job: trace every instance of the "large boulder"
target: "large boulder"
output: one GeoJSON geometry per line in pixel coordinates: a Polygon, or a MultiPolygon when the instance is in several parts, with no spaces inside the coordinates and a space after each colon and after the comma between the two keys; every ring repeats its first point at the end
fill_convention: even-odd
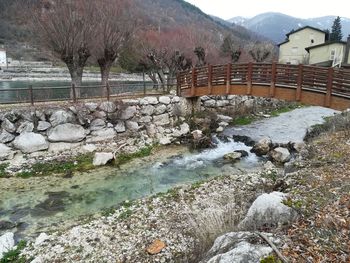
{"type": "Polygon", "coordinates": [[[163,104],[158,105],[155,109],[155,110],[154,114],[159,115],[165,113],[167,109],[167,106],[163,104]]]}
{"type": "Polygon", "coordinates": [[[48,138],[50,142],[79,142],[86,138],[86,132],[84,128],[82,126],[74,124],[69,123],[65,123],[57,126],[53,128],[48,131],[48,138]]]}
{"type": "Polygon", "coordinates": [[[14,135],[10,133],[5,130],[1,130],[3,131],[0,131],[0,143],[7,143],[12,141],[16,138],[15,137],[14,135]]]}
{"type": "Polygon", "coordinates": [[[266,155],[270,150],[272,146],[272,142],[271,139],[266,137],[267,138],[263,138],[256,143],[251,150],[251,152],[255,153],[256,155],[261,156],[266,155]]]}
{"type": "Polygon", "coordinates": [[[100,152],[96,152],[93,159],[93,165],[96,166],[100,166],[105,165],[109,162],[114,159],[114,157],[113,153],[100,152]]]}
{"type": "Polygon", "coordinates": [[[41,136],[43,135],[32,132],[26,132],[28,133],[23,133],[16,137],[14,141],[13,142],[13,146],[17,149],[24,153],[31,153],[39,151],[48,149],[49,145],[44,136],[41,136]]]}
{"type": "Polygon", "coordinates": [[[10,121],[6,118],[2,121],[1,126],[1,127],[4,131],[5,130],[10,133],[14,133],[16,130],[16,126],[10,121]]]}
{"type": "Polygon", "coordinates": [[[248,232],[232,232],[223,235],[217,238],[214,243],[211,249],[207,253],[203,262],[212,263],[254,263],[259,262],[264,257],[268,255],[272,252],[272,248],[263,241],[257,234],[248,232]]]}
{"type": "Polygon", "coordinates": [[[104,120],[99,118],[95,119],[90,123],[90,130],[92,131],[99,130],[105,128],[106,124],[104,120]]]}
{"type": "Polygon", "coordinates": [[[264,228],[274,228],[282,225],[289,224],[294,220],[296,216],[296,212],[291,208],[283,204],[282,202],[286,197],[286,193],[276,192],[268,193],[270,194],[265,193],[259,196],[253,203],[249,209],[246,216],[239,225],[239,229],[250,230],[254,230],[264,228]]]}
{"type": "Polygon", "coordinates": [[[51,124],[48,122],[44,121],[40,121],[38,122],[37,131],[45,131],[51,127],[51,124]]]}
{"type": "Polygon", "coordinates": [[[269,156],[270,156],[272,160],[278,163],[285,163],[289,161],[291,157],[291,155],[288,149],[282,147],[278,147],[269,152],[269,156]]]}
{"type": "Polygon", "coordinates": [[[157,97],[155,97],[149,96],[151,97],[147,97],[140,99],[140,105],[147,105],[152,104],[150,105],[155,105],[159,103],[157,97]]]}
{"type": "Polygon", "coordinates": [[[3,255],[7,252],[13,249],[15,244],[14,238],[14,234],[10,232],[8,232],[1,236],[0,237],[0,259],[2,259],[3,255]]]}
{"type": "Polygon", "coordinates": [[[166,105],[170,104],[171,100],[169,96],[160,96],[159,98],[159,102],[163,104],[167,104],[166,105]]]}
{"type": "Polygon", "coordinates": [[[24,121],[24,123],[23,121],[17,129],[16,132],[19,133],[28,132],[32,132],[34,128],[34,124],[33,123],[28,121],[24,121]]]}
{"type": "Polygon", "coordinates": [[[137,107],[135,106],[129,106],[123,110],[120,116],[120,119],[125,120],[132,119],[130,118],[134,117],[137,112],[137,107]]]}
{"type": "Polygon", "coordinates": [[[239,152],[233,151],[235,152],[225,154],[223,157],[223,159],[231,162],[234,162],[241,159],[243,157],[241,152],[239,152]]]}
{"type": "Polygon", "coordinates": [[[166,113],[164,114],[153,116],[153,121],[155,125],[159,126],[166,125],[170,123],[169,114],[166,113]]]}
{"type": "Polygon", "coordinates": [[[58,110],[54,112],[53,112],[49,119],[52,126],[54,127],[59,125],[62,124],[75,122],[75,118],[73,113],[69,111],[62,110],[58,110]]]}
{"type": "Polygon", "coordinates": [[[99,107],[101,110],[106,112],[109,113],[115,112],[117,109],[117,107],[115,103],[108,101],[104,101],[106,102],[102,102],[99,106],[99,107]]]}
{"type": "Polygon", "coordinates": [[[117,133],[122,133],[126,131],[125,123],[122,121],[118,121],[114,129],[115,129],[117,133]]]}
{"type": "Polygon", "coordinates": [[[146,105],[142,107],[140,111],[141,113],[141,114],[150,116],[153,115],[154,111],[155,111],[155,107],[151,105],[146,105]]]}
{"type": "Polygon", "coordinates": [[[134,131],[138,131],[140,127],[139,126],[137,122],[131,121],[126,121],[126,126],[128,130],[134,131]]]}
{"type": "Polygon", "coordinates": [[[91,112],[97,111],[96,110],[98,106],[98,104],[93,102],[87,102],[89,103],[85,103],[85,107],[91,112]]]}
{"type": "Polygon", "coordinates": [[[13,159],[14,155],[15,152],[9,147],[4,144],[0,143],[0,161],[8,160],[13,159]]]}
{"type": "Polygon", "coordinates": [[[92,131],[89,138],[87,140],[88,143],[97,142],[101,141],[110,140],[114,138],[117,134],[117,132],[112,128],[105,128],[100,130],[94,131],[92,131]]]}

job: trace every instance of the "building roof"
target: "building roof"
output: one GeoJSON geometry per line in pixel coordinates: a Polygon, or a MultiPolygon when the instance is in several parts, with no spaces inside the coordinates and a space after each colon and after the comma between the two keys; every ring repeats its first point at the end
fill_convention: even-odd
{"type": "Polygon", "coordinates": [[[300,28],[299,28],[295,30],[291,30],[290,32],[286,34],[287,39],[285,41],[278,44],[276,45],[279,46],[280,46],[288,42],[289,42],[289,36],[293,34],[303,30],[307,28],[312,29],[316,31],[318,31],[322,33],[326,34],[326,31],[320,29],[315,27],[309,26],[305,26],[300,28]]]}
{"type": "Polygon", "coordinates": [[[344,41],[331,41],[327,42],[320,44],[312,46],[306,47],[305,49],[308,53],[310,49],[312,49],[320,47],[329,45],[334,44],[342,44],[346,45],[348,43],[344,41]]]}

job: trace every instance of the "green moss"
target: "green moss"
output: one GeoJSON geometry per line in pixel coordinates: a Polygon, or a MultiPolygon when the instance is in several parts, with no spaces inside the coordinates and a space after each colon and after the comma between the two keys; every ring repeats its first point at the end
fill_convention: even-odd
{"type": "Polygon", "coordinates": [[[291,111],[297,108],[302,107],[302,105],[297,103],[295,104],[290,105],[283,107],[282,107],[278,109],[274,110],[269,113],[271,116],[276,117],[280,115],[282,113],[290,112],[291,111]]]}
{"type": "Polygon", "coordinates": [[[234,119],[230,122],[230,125],[234,125],[239,126],[251,124],[252,122],[256,120],[256,118],[252,116],[247,116],[243,117],[239,117],[234,119]]]}
{"type": "Polygon", "coordinates": [[[27,262],[25,258],[21,257],[20,256],[21,251],[25,248],[26,244],[26,242],[25,241],[21,241],[17,244],[16,248],[9,251],[5,253],[0,261],[0,263],[23,263],[27,262]]]}
{"type": "Polygon", "coordinates": [[[282,263],[282,261],[274,256],[275,255],[270,255],[260,260],[260,263],[282,263]]]}
{"type": "Polygon", "coordinates": [[[77,172],[77,171],[82,172],[90,170],[94,168],[92,162],[93,158],[91,153],[86,155],[82,155],[75,158],[75,160],[67,161],[54,161],[43,163],[36,163],[28,170],[18,173],[17,176],[23,178],[27,178],[35,176],[48,176],[53,174],[72,175],[72,173],[77,172]]]}
{"type": "Polygon", "coordinates": [[[0,164],[0,178],[4,178],[9,176],[10,175],[6,172],[6,168],[10,165],[7,163],[2,163],[4,164],[0,164]]]}
{"type": "Polygon", "coordinates": [[[304,203],[300,200],[294,200],[290,198],[283,200],[282,203],[287,206],[298,210],[302,208],[303,204],[304,203]]]}
{"type": "Polygon", "coordinates": [[[151,151],[155,148],[153,146],[149,146],[143,148],[137,152],[133,153],[125,154],[126,153],[119,154],[116,158],[113,164],[118,166],[126,163],[136,158],[140,158],[148,156],[153,152],[151,151]]]}
{"type": "Polygon", "coordinates": [[[129,209],[127,209],[121,213],[118,218],[122,220],[129,218],[132,214],[132,211],[129,209]]]}

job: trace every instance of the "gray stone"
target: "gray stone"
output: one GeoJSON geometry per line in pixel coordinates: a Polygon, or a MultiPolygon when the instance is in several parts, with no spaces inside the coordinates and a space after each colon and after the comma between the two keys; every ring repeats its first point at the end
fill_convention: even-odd
{"type": "Polygon", "coordinates": [[[37,110],[35,111],[35,115],[39,120],[43,121],[46,121],[46,117],[44,112],[41,110],[37,110]]]}
{"type": "Polygon", "coordinates": [[[159,103],[157,98],[156,97],[152,97],[152,96],[150,97],[146,97],[140,100],[140,104],[143,105],[149,105],[147,104],[155,105],[159,103]]]}
{"type": "Polygon", "coordinates": [[[106,112],[102,111],[96,111],[91,115],[95,118],[98,118],[105,119],[107,115],[106,112]]]}
{"type": "Polygon", "coordinates": [[[289,161],[291,157],[291,155],[288,149],[282,147],[278,147],[269,152],[269,156],[271,157],[273,161],[280,163],[284,163],[289,161]]]}
{"type": "Polygon", "coordinates": [[[118,121],[114,129],[117,131],[115,132],[122,133],[126,131],[125,123],[123,121],[119,121],[119,123],[118,121]]]}
{"type": "Polygon", "coordinates": [[[50,142],[79,142],[86,138],[86,132],[84,128],[82,126],[74,124],[69,123],[65,123],[57,126],[53,128],[48,131],[48,138],[50,142]]]}
{"type": "Polygon", "coordinates": [[[50,152],[56,153],[65,151],[75,149],[81,145],[81,143],[73,143],[60,142],[56,143],[50,143],[48,150],[50,152]]]}
{"type": "Polygon", "coordinates": [[[223,127],[227,127],[229,124],[226,122],[223,121],[219,123],[219,126],[223,127]]]}
{"type": "Polygon", "coordinates": [[[200,140],[203,136],[203,132],[200,130],[195,130],[191,132],[192,136],[194,140],[200,140]]]}
{"type": "Polygon", "coordinates": [[[171,139],[168,137],[163,137],[159,139],[159,144],[162,145],[167,145],[171,144],[171,139]]]}
{"type": "Polygon", "coordinates": [[[85,103],[85,107],[91,112],[97,111],[96,110],[98,106],[98,105],[97,103],[89,102],[87,103],[85,103]]]}
{"type": "Polygon", "coordinates": [[[120,119],[124,120],[128,120],[135,116],[135,115],[137,112],[137,107],[135,106],[128,106],[126,109],[122,110],[121,114],[120,119]]]}
{"type": "Polygon", "coordinates": [[[248,232],[232,232],[223,235],[217,238],[214,243],[211,249],[207,253],[205,262],[212,263],[253,263],[260,262],[261,258],[266,256],[273,252],[272,248],[263,241],[257,242],[256,241],[261,239],[257,234],[248,232]]]}
{"type": "Polygon", "coordinates": [[[112,128],[111,128],[100,129],[102,130],[93,131],[92,130],[91,135],[87,140],[86,139],[87,143],[103,141],[108,140],[114,139],[114,138],[117,134],[115,130],[112,128]]]}
{"type": "Polygon", "coordinates": [[[102,129],[106,127],[106,124],[104,120],[102,119],[94,119],[90,124],[90,130],[93,131],[102,129]]]}
{"type": "Polygon", "coordinates": [[[97,150],[97,149],[96,145],[92,144],[86,144],[82,146],[82,150],[85,152],[87,152],[91,153],[97,150]]]}
{"type": "Polygon", "coordinates": [[[171,100],[169,96],[160,96],[159,98],[159,102],[163,104],[167,104],[166,105],[170,104],[171,100]]]}
{"type": "Polygon", "coordinates": [[[167,106],[163,104],[161,104],[155,108],[155,110],[154,114],[159,115],[165,113],[167,109],[167,106]]]}
{"type": "Polygon", "coordinates": [[[1,127],[4,131],[5,130],[10,133],[14,133],[16,130],[16,128],[14,124],[6,118],[2,121],[1,126],[1,127]]]}
{"type": "Polygon", "coordinates": [[[19,133],[28,132],[32,132],[34,128],[34,124],[33,123],[28,121],[24,121],[24,123],[23,121],[17,129],[16,132],[19,133]]]}
{"type": "Polygon", "coordinates": [[[0,143],[7,143],[12,141],[16,138],[15,137],[14,135],[10,133],[5,130],[2,130],[0,133],[0,143]]]}
{"type": "Polygon", "coordinates": [[[39,121],[38,123],[37,130],[40,131],[45,131],[51,127],[51,124],[49,122],[43,121],[39,121]]]}
{"type": "Polygon", "coordinates": [[[8,232],[0,236],[0,259],[2,259],[3,255],[7,252],[13,249],[15,244],[14,238],[14,234],[10,232],[8,232]]]}
{"type": "Polygon", "coordinates": [[[180,97],[178,96],[173,96],[173,98],[171,100],[172,103],[176,103],[180,102],[180,97]]]}
{"type": "Polygon", "coordinates": [[[206,107],[215,107],[216,105],[216,101],[211,99],[206,101],[205,100],[204,105],[206,107]]]}
{"type": "Polygon", "coordinates": [[[156,132],[156,127],[155,125],[151,123],[152,124],[147,125],[146,128],[148,136],[152,138],[156,135],[157,131],[156,132]]]}
{"type": "Polygon", "coordinates": [[[131,121],[126,121],[126,126],[128,130],[135,131],[139,130],[140,127],[139,126],[137,122],[131,121]]]}
{"type": "Polygon", "coordinates": [[[221,126],[217,128],[216,131],[217,132],[223,132],[224,131],[224,127],[221,126]]]}
{"type": "Polygon", "coordinates": [[[142,107],[140,111],[141,113],[141,114],[150,116],[153,115],[154,111],[155,111],[155,107],[151,105],[146,105],[142,107]]]}
{"type": "Polygon", "coordinates": [[[270,150],[272,146],[272,142],[270,138],[265,137],[265,138],[260,139],[253,147],[251,151],[255,153],[255,154],[259,156],[266,155],[270,150]]]}
{"type": "Polygon", "coordinates": [[[166,125],[170,123],[169,114],[166,113],[164,114],[153,116],[153,123],[156,125],[163,126],[161,125],[166,125]]]}
{"type": "Polygon", "coordinates": [[[232,117],[218,114],[217,117],[219,121],[228,122],[232,121],[234,119],[232,117]]]}
{"type": "Polygon", "coordinates": [[[229,101],[227,100],[218,100],[216,103],[217,107],[224,107],[228,105],[229,103],[229,101]]]}
{"type": "Polygon", "coordinates": [[[34,246],[39,246],[47,240],[49,239],[49,237],[46,233],[42,233],[35,239],[34,246]]]}
{"type": "Polygon", "coordinates": [[[152,117],[150,116],[144,116],[140,118],[139,121],[141,123],[150,123],[152,121],[152,117]]]}
{"type": "Polygon", "coordinates": [[[9,160],[13,159],[15,152],[9,147],[4,144],[0,143],[0,161],[9,160]]]}
{"type": "Polygon", "coordinates": [[[137,99],[123,99],[122,102],[123,104],[131,106],[135,106],[139,104],[139,100],[137,99]]]}
{"type": "Polygon", "coordinates": [[[68,112],[63,110],[59,110],[54,112],[53,113],[50,117],[50,119],[49,119],[52,126],[54,127],[61,124],[69,123],[73,123],[75,122],[75,118],[72,112],[68,112]]]}
{"type": "Polygon", "coordinates": [[[31,153],[39,151],[48,149],[49,145],[50,144],[46,141],[45,137],[40,134],[35,133],[31,132],[26,132],[28,133],[23,133],[16,137],[14,141],[13,142],[13,146],[17,149],[24,153],[31,153]]]}
{"type": "Polygon", "coordinates": [[[105,165],[109,162],[114,159],[114,157],[113,153],[108,152],[96,152],[93,159],[93,165],[96,166],[101,166],[105,165]]]}
{"type": "Polygon", "coordinates": [[[201,102],[202,100],[203,102],[211,99],[210,98],[209,96],[202,96],[201,98],[201,102]]]}
{"type": "Polygon", "coordinates": [[[117,107],[115,103],[108,101],[104,101],[106,102],[102,102],[99,106],[100,109],[108,113],[111,113],[116,111],[117,109],[117,107]]]}
{"type": "Polygon", "coordinates": [[[229,161],[234,162],[241,159],[242,157],[242,153],[238,152],[234,152],[226,154],[223,157],[224,159],[229,161]]]}
{"type": "Polygon", "coordinates": [[[275,227],[291,223],[295,218],[296,214],[293,209],[283,204],[282,201],[286,198],[286,194],[279,192],[273,192],[269,194],[265,193],[259,196],[253,203],[249,209],[246,216],[243,220],[238,227],[245,230],[254,230],[262,228],[271,227],[275,227]]]}
{"type": "Polygon", "coordinates": [[[19,119],[20,115],[19,111],[17,110],[11,110],[10,112],[7,112],[4,114],[4,118],[8,119],[10,122],[14,123],[19,119]]]}

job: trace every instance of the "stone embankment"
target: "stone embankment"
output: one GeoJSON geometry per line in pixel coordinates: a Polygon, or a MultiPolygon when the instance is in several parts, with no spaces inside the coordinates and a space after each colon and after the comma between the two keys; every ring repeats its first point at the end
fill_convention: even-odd
{"type": "MultiPolygon", "coordinates": [[[[156,97],[148,97],[137,99],[127,99],[120,101],[89,102],[76,104],[34,107],[4,110],[0,111],[0,162],[10,162],[8,169],[18,170],[23,164],[27,165],[39,160],[43,161],[57,158],[57,153],[66,154],[82,154],[101,150],[117,154],[116,150],[123,146],[123,150],[130,151],[136,151],[143,147],[157,143],[164,145],[176,142],[190,132],[190,127],[185,118],[190,115],[194,109],[198,112],[204,111],[208,109],[217,112],[224,112],[232,116],[243,112],[255,112],[267,106],[274,108],[283,103],[273,99],[253,98],[246,96],[204,96],[195,103],[173,95],[156,97]]],[[[228,124],[229,119],[218,116],[214,121],[218,121],[217,130],[222,131],[228,124]]],[[[100,160],[96,164],[105,162],[100,160]]],[[[206,115],[203,119],[209,119],[206,115]]]]}

